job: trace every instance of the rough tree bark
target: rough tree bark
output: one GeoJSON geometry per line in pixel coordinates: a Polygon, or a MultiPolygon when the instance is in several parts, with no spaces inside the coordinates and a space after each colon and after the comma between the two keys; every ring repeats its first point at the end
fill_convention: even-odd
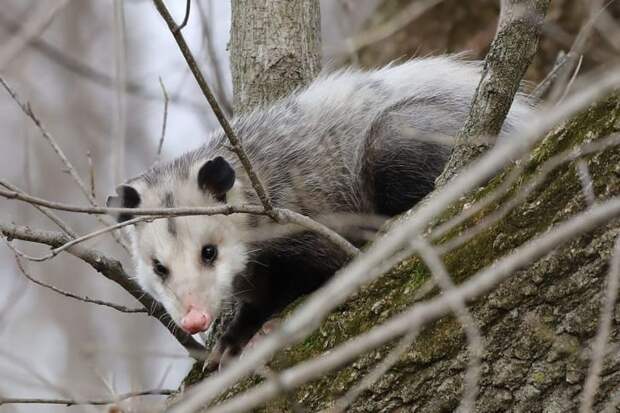
{"type": "Polygon", "coordinates": [[[320,52],[320,9],[318,0],[232,0],[231,59],[235,111],[242,112],[284,96],[297,87],[304,85],[317,75],[321,67],[320,52]]]}
{"type": "Polygon", "coordinates": [[[549,5],[549,0],[502,0],[500,16],[497,33],[486,56],[481,79],[472,102],[470,111],[463,126],[455,138],[455,145],[449,161],[445,169],[436,181],[437,185],[442,186],[465,165],[490,148],[489,138],[493,139],[499,134],[523,78],[537,51],[540,33],[549,5]]]}

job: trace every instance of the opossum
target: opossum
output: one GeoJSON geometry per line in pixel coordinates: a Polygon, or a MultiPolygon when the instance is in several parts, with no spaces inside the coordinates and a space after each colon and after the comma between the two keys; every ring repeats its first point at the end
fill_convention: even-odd
{"type": "MultiPolygon", "coordinates": [[[[333,214],[354,214],[392,217],[410,208],[430,192],[450,153],[446,140],[454,136],[463,124],[480,77],[480,63],[463,61],[460,57],[444,56],[418,59],[372,71],[343,70],[321,76],[308,86],[271,105],[237,117],[232,123],[259,178],[265,186],[274,206],[289,209],[314,218],[333,214]]],[[[280,234],[270,239],[253,237],[267,218],[244,214],[176,217],[135,224],[130,232],[139,285],[162,304],[181,328],[191,334],[207,331],[226,303],[236,302],[236,314],[225,330],[212,354],[211,366],[237,355],[266,321],[296,299],[317,289],[351,258],[317,233],[302,231],[280,234]]],[[[223,132],[214,132],[202,146],[167,163],[157,165],[117,188],[117,195],[109,198],[108,205],[130,208],[191,207],[254,203],[260,203],[241,164],[231,151],[223,132]]],[[[532,113],[531,103],[521,93],[515,100],[501,132],[500,139],[518,128],[532,113]]],[[[123,214],[117,218],[122,221],[131,218],[131,214],[123,214]]]]}

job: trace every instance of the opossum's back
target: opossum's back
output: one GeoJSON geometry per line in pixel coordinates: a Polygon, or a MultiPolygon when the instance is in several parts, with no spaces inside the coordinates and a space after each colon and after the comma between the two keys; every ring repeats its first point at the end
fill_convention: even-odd
{"type": "MultiPolygon", "coordinates": [[[[311,215],[319,208],[368,211],[370,203],[375,203],[377,190],[366,186],[414,175],[424,174],[424,188],[408,188],[417,182],[407,179],[407,187],[395,186],[406,193],[430,190],[429,184],[441,170],[446,152],[444,145],[434,143],[422,145],[418,141],[452,138],[463,124],[480,77],[480,65],[449,56],[414,60],[374,71],[343,70],[330,75],[320,77],[306,88],[268,108],[238,119],[236,125],[252,157],[277,201],[282,199],[282,205],[296,207],[311,215]],[[369,179],[368,174],[381,167],[381,179],[369,179]],[[420,152],[430,150],[434,153],[432,159],[420,152]],[[385,174],[392,164],[394,169],[385,174]]],[[[529,105],[522,97],[518,97],[508,117],[504,132],[520,124],[529,112],[529,105]]],[[[392,192],[384,196],[398,197],[398,193],[392,192]]]]}

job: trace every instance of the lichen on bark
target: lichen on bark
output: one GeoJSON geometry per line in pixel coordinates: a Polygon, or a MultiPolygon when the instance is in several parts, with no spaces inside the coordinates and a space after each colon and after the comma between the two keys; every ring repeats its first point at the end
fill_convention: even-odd
{"type": "MultiPolygon", "coordinates": [[[[516,273],[492,292],[471,305],[472,312],[484,335],[485,343],[477,411],[560,411],[576,409],[588,364],[588,346],[596,332],[601,294],[607,270],[611,246],[619,231],[615,221],[586,235],[569,241],[547,257],[516,273]]],[[[460,400],[467,361],[467,349],[464,332],[452,316],[440,319],[424,329],[414,344],[376,385],[362,394],[348,410],[354,412],[406,411],[428,412],[450,411],[456,408],[460,400]]],[[[569,163],[554,170],[537,190],[499,222],[478,235],[465,245],[447,254],[444,259],[455,280],[462,281],[507,252],[586,207],[573,163],[569,163]]],[[[417,300],[429,297],[429,275],[425,266],[413,256],[370,285],[328,317],[319,330],[302,342],[278,354],[269,366],[279,370],[322,353],[384,321],[417,300]]],[[[564,126],[550,133],[532,153],[524,172],[510,192],[515,193],[522,188],[545,161],[560,151],[585,142],[604,137],[618,130],[620,102],[616,95],[588,109],[564,126]]],[[[303,406],[313,411],[325,408],[363,377],[390,350],[391,344],[363,356],[347,367],[297,389],[293,395],[303,406]]],[[[620,150],[614,148],[587,158],[598,199],[620,195],[620,150]]],[[[607,357],[595,408],[600,409],[620,385],[620,356],[607,357]]],[[[286,397],[267,403],[260,411],[277,412],[290,410],[286,397]]],[[[453,215],[486,192],[484,187],[447,210],[453,215]]],[[[499,201],[462,225],[462,231],[502,205],[499,201]]],[[[230,397],[262,379],[253,377],[237,385],[223,397],[230,397]]],[[[620,316],[616,315],[611,342],[618,345],[620,316]]],[[[508,170],[487,184],[491,188],[507,176],[508,170]]]]}

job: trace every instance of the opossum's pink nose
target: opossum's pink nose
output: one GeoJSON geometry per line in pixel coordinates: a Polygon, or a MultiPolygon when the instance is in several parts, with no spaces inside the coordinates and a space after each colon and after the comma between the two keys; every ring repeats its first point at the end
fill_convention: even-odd
{"type": "Polygon", "coordinates": [[[181,325],[182,329],[191,334],[195,334],[199,332],[202,332],[207,330],[211,322],[211,316],[207,313],[199,310],[191,306],[189,310],[186,314],[181,320],[181,325]]]}

